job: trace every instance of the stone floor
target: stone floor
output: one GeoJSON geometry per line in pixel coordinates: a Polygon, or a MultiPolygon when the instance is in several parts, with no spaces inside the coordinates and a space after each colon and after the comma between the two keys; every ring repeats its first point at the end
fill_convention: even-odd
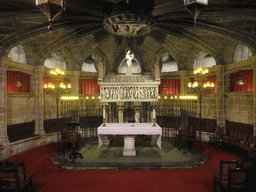
{"type": "Polygon", "coordinates": [[[52,162],[61,166],[62,168],[72,170],[106,170],[110,169],[117,170],[128,170],[141,169],[145,170],[160,169],[189,169],[194,168],[198,166],[207,162],[207,157],[196,153],[193,149],[189,151],[183,149],[179,150],[174,144],[172,140],[162,139],[162,148],[160,149],[157,145],[143,144],[136,144],[136,157],[123,157],[123,146],[116,144],[103,145],[102,147],[98,149],[98,141],[94,139],[95,140],[87,140],[80,146],[79,151],[82,154],[83,158],[70,159],[69,154],[73,151],[66,151],[66,154],[59,156],[52,156],[52,162]]]}

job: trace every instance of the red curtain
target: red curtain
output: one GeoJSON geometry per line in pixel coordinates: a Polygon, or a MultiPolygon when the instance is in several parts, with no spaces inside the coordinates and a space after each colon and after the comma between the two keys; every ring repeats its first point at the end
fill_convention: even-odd
{"type": "Polygon", "coordinates": [[[98,81],[95,79],[80,79],[79,82],[79,93],[82,94],[100,94],[100,86],[98,85],[98,81]]]}
{"type": "Polygon", "coordinates": [[[30,92],[30,75],[16,71],[7,71],[7,92],[30,92]],[[18,87],[18,86],[14,85],[19,81],[23,84],[22,85],[18,87]]]}
{"type": "Polygon", "coordinates": [[[159,86],[159,94],[179,94],[180,92],[180,79],[161,79],[161,84],[159,86]],[[165,87],[166,85],[167,89],[163,89],[163,87],[165,87]]]}
{"type": "Polygon", "coordinates": [[[237,73],[232,73],[230,76],[231,92],[237,92],[250,91],[254,91],[253,84],[253,70],[244,70],[246,71],[235,72],[237,73]],[[242,78],[243,81],[245,81],[245,84],[241,86],[237,84],[237,80],[238,81],[242,78]]]}

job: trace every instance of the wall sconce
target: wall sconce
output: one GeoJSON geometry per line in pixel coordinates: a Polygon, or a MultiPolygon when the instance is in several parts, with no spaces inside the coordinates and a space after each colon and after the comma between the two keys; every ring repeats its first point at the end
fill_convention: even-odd
{"type": "Polygon", "coordinates": [[[166,84],[166,78],[165,80],[165,84],[162,88],[163,90],[167,90],[168,88],[166,84]]]}
{"type": "Polygon", "coordinates": [[[20,80],[20,71],[17,76],[18,76],[18,82],[15,83],[15,86],[20,87],[22,86],[22,82],[20,80]]]}
{"type": "Polygon", "coordinates": [[[243,79],[243,75],[241,71],[240,70],[238,77],[239,75],[239,79],[236,83],[240,86],[242,86],[246,83],[243,79]]]}

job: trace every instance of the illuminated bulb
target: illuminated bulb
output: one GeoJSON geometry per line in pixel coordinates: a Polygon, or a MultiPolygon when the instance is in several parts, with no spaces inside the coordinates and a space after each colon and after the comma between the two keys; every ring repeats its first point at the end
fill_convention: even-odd
{"type": "Polygon", "coordinates": [[[203,71],[205,71],[205,73],[209,73],[208,69],[207,68],[203,71]]]}
{"type": "Polygon", "coordinates": [[[175,99],[177,99],[177,96],[175,96],[175,99]]]}
{"type": "Polygon", "coordinates": [[[206,88],[207,86],[206,82],[205,84],[204,82],[203,87],[206,88]]]}
{"type": "Polygon", "coordinates": [[[206,83],[207,87],[210,87],[211,86],[210,82],[208,82],[206,83]]]}
{"type": "Polygon", "coordinates": [[[55,86],[53,85],[50,87],[53,89],[55,89],[55,86]]]}
{"type": "Polygon", "coordinates": [[[65,72],[63,71],[60,73],[63,75],[65,75],[65,72]]]}
{"type": "Polygon", "coordinates": [[[54,74],[54,71],[52,70],[51,69],[50,74],[54,74]]]}
{"type": "Polygon", "coordinates": [[[48,88],[47,84],[44,84],[44,88],[48,88]]]}
{"type": "Polygon", "coordinates": [[[71,88],[71,84],[69,83],[67,86],[67,88],[71,88]]]}
{"type": "Polygon", "coordinates": [[[212,87],[214,87],[214,83],[212,81],[211,86],[212,87]]]}
{"type": "Polygon", "coordinates": [[[167,96],[165,96],[164,99],[167,99],[167,96]]]}
{"type": "Polygon", "coordinates": [[[62,88],[65,89],[66,89],[66,85],[63,85],[62,88]]]}
{"type": "Polygon", "coordinates": [[[173,96],[171,96],[171,99],[173,99],[173,96]]]}
{"type": "Polygon", "coordinates": [[[94,96],[92,96],[92,99],[94,99],[94,96]]]}
{"type": "Polygon", "coordinates": [[[189,89],[190,88],[192,87],[192,83],[190,81],[188,84],[189,89]]]}
{"type": "Polygon", "coordinates": [[[48,84],[48,88],[51,88],[52,86],[52,84],[48,84]]]}
{"type": "Polygon", "coordinates": [[[101,99],[100,95],[99,97],[98,95],[98,99],[101,99]]]}
{"type": "Polygon", "coordinates": [[[89,98],[87,95],[86,99],[88,100],[89,98]]]}
{"type": "Polygon", "coordinates": [[[158,99],[161,99],[161,96],[158,96],[158,99]]]}

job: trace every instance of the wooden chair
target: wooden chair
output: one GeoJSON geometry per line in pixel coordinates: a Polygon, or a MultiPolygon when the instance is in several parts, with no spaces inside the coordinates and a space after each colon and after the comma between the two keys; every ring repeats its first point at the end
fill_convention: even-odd
{"type": "Polygon", "coordinates": [[[239,166],[239,167],[244,168],[251,168],[255,167],[256,163],[256,157],[246,157],[242,158],[241,162],[239,166]]]}
{"type": "Polygon", "coordinates": [[[249,178],[250,176],[249,169],[239,168],[233,168],[229,167],[228,170],[228,175],[227,180],[223,180],[223,179],[219,181],[220,185],[220,191],[226,191],[230,192],[239,191],[252,191],[249,187],[249,178]]]}
{"type": "Polygon", "coordinates": [[[215,191],[215,186],[218,185],[221,180],[227,180],[228,176],[228,169],[229,167],[234,168],[238,168],[239,166],[239,160],[228,160],[226,161],[221,159],[220,162],[220,171],[218,172],[214,172],[213,175],[214,178],[213,183],[213,188],[215,191]]]}
{"type": "Polygon", "coordinates": [[[0,167],[0,173],[1,183],[1,187],[2,191],[21,191],[25,189],[27,192],[28,190],[28,186],[32,192],[33,191],[33,187],[32,178],[33,174],[26,174],[25,166],[25,162],[13,163],[6,162],[6,166],[4,167],[0,167]]]}

